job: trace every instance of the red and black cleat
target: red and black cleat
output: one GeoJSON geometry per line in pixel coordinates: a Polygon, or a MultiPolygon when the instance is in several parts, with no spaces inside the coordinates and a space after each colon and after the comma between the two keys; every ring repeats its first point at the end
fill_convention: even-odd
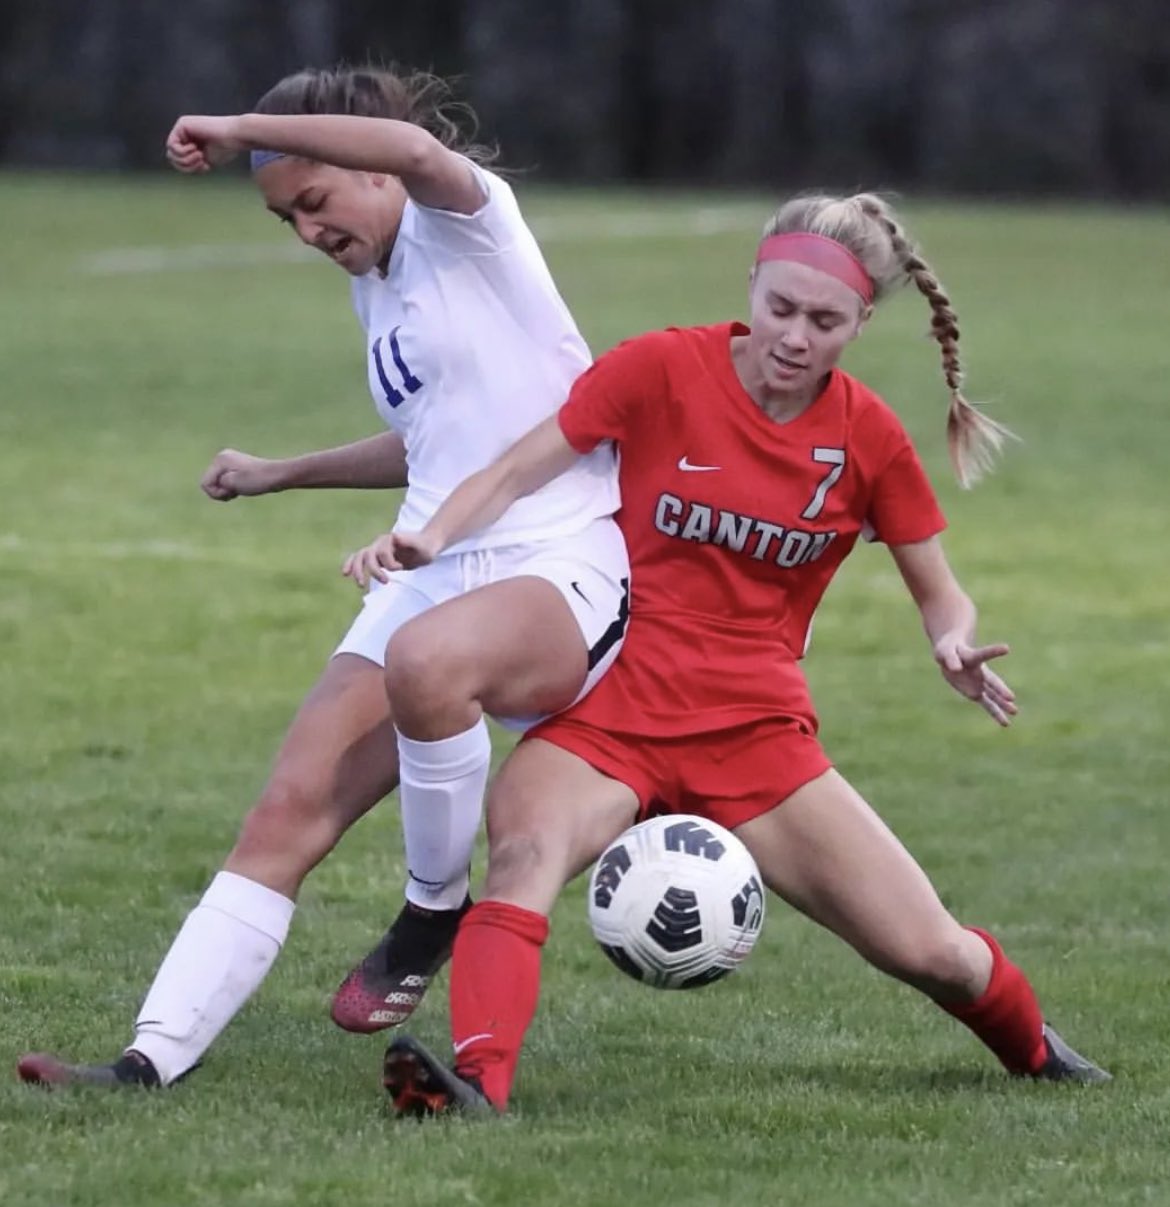
{"type": "Polygon", "coordinates": [[[434,977],[450,957],[459,923],[471,904],[469,897],[458,910],[434,911],[422,909],[408,902],[377,946],[348,974],[334,995],[331,1007],[331,1017],[338,1026],[350,1032],[371,1033],[400,1025],[409,1018],[420,1003],[434,977]]]}
{"type": "Polygon", "coordinates": [[[25,1083],[48,1089],[79,1085],[91,1085],[109,1088],[158,1088],[160,1084],[158,1073],[148,1059],[135,1051],[127,1051],[114,1063],[99,1065],[69,1064],[48,1053],[28,1053],[18,1061],[16,1069],[18,1078],[25,1083]]]}
{"type": "Polygon", "coordinates": [[[474,1080],[462,1077],[445,1066],[419,1042],[407,1035],[393,1041],[386,1050],[383,1066],[383,1083],[398,1116],[425,1117],[455,1113],[474,1115],[494,1114],[495,1109],[474,1080]]]}

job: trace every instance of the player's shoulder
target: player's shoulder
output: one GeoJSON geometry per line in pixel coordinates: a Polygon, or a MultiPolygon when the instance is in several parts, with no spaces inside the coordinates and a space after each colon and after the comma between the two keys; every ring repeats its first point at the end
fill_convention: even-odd
{"type": "Polygon", "coordinates": [[[727,323],[708,327],[669,327],[648,332],[629,338],[616,345],[614,352],[621,352],[628,358],[639,358],[668,365],[681,362],[689,362],[706,356],[711,348],[721,343],[725,346],[729,336],[729,327],[727,323]]]}
{"type": "Polygon", "coordinates": [[[520,206],[513,187],[505,177],[483,164],[461,155],[467,168],[473,176],[481,189],[483,200],[482,205],[471,217],[481,216],[487,211],[505,212],[511,218],[520,218],[520,206]]]}
{"type": "Polygon", "coordinates": [[[860,380],[837,369],[847,419],[848,441],[853,456],[877,475],[897,456],[913,446],[913,442],[902,420],[895,409],[878,393],[860,380]]]}
{"type": "Polygon", "coordinates": [[[609,348],[597,358],[597,365],[628,366],[634,364],[652,364],[661,361],[667,344],[663,337],[668,333],[664,331],[655,330],[627,337],[609,348]]]}
{"type": "Polygon", "coordinates": [[[502,175],[489,167],[466,159],[471,171],[476,177],[484,191],[485,201],[498,200],[516,204],[515,192],[510,182],[502,175]]]}
{"type": "Polygon", "coordinates": [[[674,385],[681,379],[693,378],[694,349],[697,345],[694,329],[668,328],[649,331],[624,339],[598,356],[594,363],[576,382],[572,391],[578,400],[599,393],[614,399],[636,402],[635,410],[640,414],[647,414],[674,396],[674,385]],[[678,366],[684,362],[686,367],[681,371],[678,366]]]}
{"type": "Polygon", "coordinates": [[[413,198],[408,198],[399,235],[423,243],[444,245],[453,240],[457,242],[466,237],[466,233],[483,229],[490,230],[497,235],[515,233],[526,226],[514,189],[503,176],[463,155],[459,156],[481,190],[482,201],[477,209],[469,213],[425,205],[413,198]]]}
{"type": "Polygon", "coordinates": [[[706,351],[711,349],[726,350],[730,343],[731,338],[738,328],[748,330],[735,322],[720,322],[720,323],[683,327],[671,327],[664,330],[662,334],[669,337],[671,348],[695,351],[706,351]]]}
{"type": "Polygon", "coordinates": [[[904,426],[895,409],[870,386],[843,370],[836,369],[835,376],[843,407],[853,429],[861,435],[892,434],[905,434],[904,426]]]}

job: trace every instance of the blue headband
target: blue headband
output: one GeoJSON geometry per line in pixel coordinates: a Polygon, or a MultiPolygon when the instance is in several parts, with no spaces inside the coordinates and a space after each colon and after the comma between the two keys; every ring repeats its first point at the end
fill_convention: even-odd
{"type": "Polygon", "coordinates": [[[271,150],[258,149],[250,151],[250,170],[254,172],[274,161],[285,157],[285,153],[271,150]]]}

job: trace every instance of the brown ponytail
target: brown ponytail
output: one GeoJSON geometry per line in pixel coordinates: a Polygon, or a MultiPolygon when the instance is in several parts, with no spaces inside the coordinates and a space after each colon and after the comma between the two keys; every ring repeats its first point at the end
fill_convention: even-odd
{"type": "Polygon", "coordinates": [[[474,142],[479,123],[472,106],[454,99],[450,82],[424,71],[404,71],[394,68],[339,66],[331,69],[308,68],[283,78],[258,100],[253,111],[268,114],[339,114],[386,118],[409,122],[425,129],[446,147],[486,166],[496,158],[497,150],[474,142]]]}

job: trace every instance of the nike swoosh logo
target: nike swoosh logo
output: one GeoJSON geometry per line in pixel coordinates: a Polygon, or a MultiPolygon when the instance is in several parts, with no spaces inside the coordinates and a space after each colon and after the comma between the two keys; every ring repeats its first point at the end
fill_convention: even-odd
{"type": "Polygon", "coordinates": [[[685,455],[679,461],[677,467],[680,471],[699,472],[711,472],[720,470],[722,467],[717,466],[697,465],[690,463],[685,455]]]}
{"type": "Polygon", "coordinates": [[[471,1044],[479,1040],[494,1038],[492,1033],[479,1033],[461,1041],[453,1043],[453,1051],[456,1056],[464,1049],[471,1044]]]}
{"type": "Polygon", "coordinates": [[[591,607],[593,606],[591,602],[582,590],[578,581],[574,580],[570,585],[572,590],[579,595],[579,597],[591,607]]]}

